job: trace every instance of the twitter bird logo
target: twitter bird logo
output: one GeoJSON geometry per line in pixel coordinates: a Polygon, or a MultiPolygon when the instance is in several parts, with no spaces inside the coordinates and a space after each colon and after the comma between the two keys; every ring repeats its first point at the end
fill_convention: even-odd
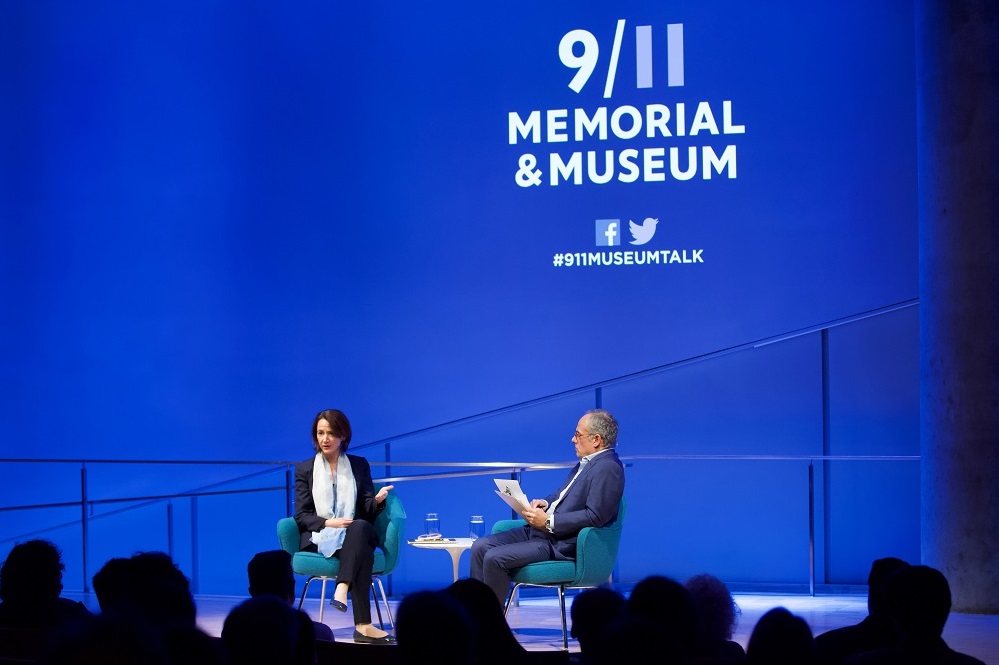
{"type": "Polygon", "coordinates": [[[633,245],[643,245],[651,240],[655,233],[658,219],[647,217],[641,225],[639,225],[629,219],[629,230],[634,239],[629,242],[633,245]]]}

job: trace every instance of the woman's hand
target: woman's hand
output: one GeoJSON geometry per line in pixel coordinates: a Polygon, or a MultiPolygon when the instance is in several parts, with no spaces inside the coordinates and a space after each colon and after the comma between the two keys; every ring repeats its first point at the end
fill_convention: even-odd
{"type": "Polygon", "coordinates": [[[375,500],[377,504],[383,503],[387,496],[389,491],[395,487],[392,485],[384,485],[375,496],[375,500]]]}
{"type": "Polygon", "coordinates": [[[347,518],[327,518],[324,524],[327,527],[344,528],[350,525],[353,521],[353,519],[347,518]]]}

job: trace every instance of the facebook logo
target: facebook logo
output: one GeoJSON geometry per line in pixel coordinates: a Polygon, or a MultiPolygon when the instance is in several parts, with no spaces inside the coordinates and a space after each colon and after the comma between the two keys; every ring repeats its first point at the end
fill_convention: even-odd
{"type": "Polygon", "coordinates": [[[595,227],[596,228],[595,237],[597,246],[620,246],[620,219],[606,219],[604,220],[596,220],[595,227]]]}

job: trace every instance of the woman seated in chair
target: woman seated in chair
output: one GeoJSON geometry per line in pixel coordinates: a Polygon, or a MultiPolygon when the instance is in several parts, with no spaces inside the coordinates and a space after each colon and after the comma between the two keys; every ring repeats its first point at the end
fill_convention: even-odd
{"type": "Polygon", "coordinates": [[[351,428],[347,418],[339,409],[321,411],[315,417],[311,428],[316,455],[296,465],[295,519],[301,533],[300,549],[340,558],[340,566],[332,603],[335,609],[346,613],[348,592],[351,598],[355,627],[354,642],[391,644],[395,638],[371,624],[369,591],[371,586],[374,555],[379,540],[372,523],[384,507],[384,502],[392,485],[385,485],[376,495],[369,464],[364,457],[345,454],[351,438],[351,428]]]}

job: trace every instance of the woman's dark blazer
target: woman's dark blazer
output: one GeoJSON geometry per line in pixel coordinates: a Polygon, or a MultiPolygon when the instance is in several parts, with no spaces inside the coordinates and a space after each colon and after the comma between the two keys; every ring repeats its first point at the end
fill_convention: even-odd
{"type": "MultiPolygon", "coordinates": [[[[295,470],[295,519],[300,529],[300,550],[310,545],[312,532],[320,531],[325,526],[325,518],[317,515],[312,493],[314,481],[313,476],[314,456],[297,464],[295,470]]],[[[373,524],[377,515],[385,508],[385,502],[377,503],[369,464],[364,457],[347,454],[357,488],[357,499],[354,518],[365,520],[373,524]]]]}

